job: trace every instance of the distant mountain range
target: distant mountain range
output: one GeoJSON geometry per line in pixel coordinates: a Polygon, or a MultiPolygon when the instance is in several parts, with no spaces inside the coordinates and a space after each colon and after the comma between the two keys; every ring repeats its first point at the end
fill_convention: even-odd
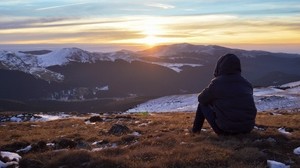
{"type": "Polygon", "coordinates": [[[213,77],[213,72],[216,62],[220,56],[229,53],[235,54],[241,59],[243,75],[255,86],[262,86],[279,85],[290,82],[300,80],[300,55],[296,54],[278,53],[274,53],[262,51],[250,51],[234,49],[211,45],[208,46],[183,43],[181,44],[158,46],[147,50],[134,52],[135,51],[122,50],[115,52],[106,53],[102,52],[91,52],[76,48],[64,48],[53,51],[49,50],[9,52],[0,50],[0,77],[1,81],[0,90],[0,99],[7,101],[16,100],[26,104],[38,101],[55,101],[68,103],[73,102],[108,100],[112,100],[116,101],[125,98],[156,97],[175,94],[197,93],[203,89],[213,77]]]}

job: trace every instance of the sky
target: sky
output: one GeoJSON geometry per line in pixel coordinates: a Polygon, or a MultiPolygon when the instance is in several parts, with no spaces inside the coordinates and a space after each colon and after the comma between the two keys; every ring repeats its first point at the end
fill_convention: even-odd
{"type": "Polygon", "coordinates": [[[128,49],[142,49],[164,44],[186,43],[206,45],[219,45],[236,48],[251,49],[257,49],[278,52],[300,53],[300,0],[294,0],[219,0],[196,0],[192,1],[180,0],[102,0],[0,0],[0,47],[28,47],[39,46],[43,47],[72,46],[95,49],[96,48],[106,50],[112,48],[124,47],[128,49]]]}

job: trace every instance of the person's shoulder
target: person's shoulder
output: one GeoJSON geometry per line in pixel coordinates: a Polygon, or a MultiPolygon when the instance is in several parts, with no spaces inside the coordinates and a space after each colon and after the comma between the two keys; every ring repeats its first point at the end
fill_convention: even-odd
{"type": "Polygon", "coordinates": [[[222,75],[220,76],[218,76],[212,79],[211,82],[211,83],[215,83],[222,82],[224,80],[226,80],[226,76],[222,75]]]}
{"type": "Polygon", "coordinates": [[[223,82],[224,78],[223,76],[219,76],[214,78],[211,80],[211,85],[216,85],[223,82]]]}

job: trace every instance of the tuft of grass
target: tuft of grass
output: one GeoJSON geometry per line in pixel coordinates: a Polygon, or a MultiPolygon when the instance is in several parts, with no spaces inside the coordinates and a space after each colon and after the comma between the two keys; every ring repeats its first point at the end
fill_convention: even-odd
{"type": "Polygon", "coordinates": [[[147,116],[151,113],[144,111],[146,112],[140,112],[139,114],[142,116],[147,116]]]}

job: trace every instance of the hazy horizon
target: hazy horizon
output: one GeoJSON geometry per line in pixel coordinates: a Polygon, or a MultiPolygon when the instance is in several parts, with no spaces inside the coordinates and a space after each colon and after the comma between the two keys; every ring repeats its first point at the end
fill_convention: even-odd
{"type": "Polygon", "coordinates": [[[273,52],[300,53],[300,4],[298,0],[289,0],[285,1],[273,0],[266,1],[252,0],[241,1],[237,0],[190,1],[176,0],[168,0],[161,2],[156,0],[142,1],[135,0],[131,1],[118,0],[114,1],[78,0],[47,0],[43,1],[33,0],[22,1],[18,0],[1,1],[0,6],[0,49],[6,47],[18,50],[17,47],[28,48],[27,50],[38,48],[76,47],[94,51],[109,51],[123,49],[140,50],[159,45],[182,43],[209,45],[218,45],[233,48],[252,50],[261,50],[273,52]]]}
{"type": "MultiPolygon", "coordinates": [[[[13,51],[23,51],[44,50],[52,50],[64,48],[70,48],[74,47],[78,48],[92,52],[112,52],[121,50],[125,50],[138,51],[144,50],[157,46],[153,46],[123,45],[111,45],[107,44],[107,45],[102,44],[98,45],[86,44],[34,44],[36,45],[28,44],[0,44],[0,50],[13,51]]],[[[231,48],[236,49],[249,50],[257,50],[278,53],[300,54],[300,49],[298,46],[294,45],[290,46],[291,45],[277,45],[271,46],[266,44],[264,45],[261,44],[257,45],[249,45],[245,44],[233,45],[227,44],[221,45],[223,44],[219,45],[217,46],[219,46],[231,48]]],[[[214,45],[212,44],[194,44],[190,43],[188,44],[197,45],[214,45]]],[[[163,45],[169,45],[167,44],[160,44],[163,45]]]]}

